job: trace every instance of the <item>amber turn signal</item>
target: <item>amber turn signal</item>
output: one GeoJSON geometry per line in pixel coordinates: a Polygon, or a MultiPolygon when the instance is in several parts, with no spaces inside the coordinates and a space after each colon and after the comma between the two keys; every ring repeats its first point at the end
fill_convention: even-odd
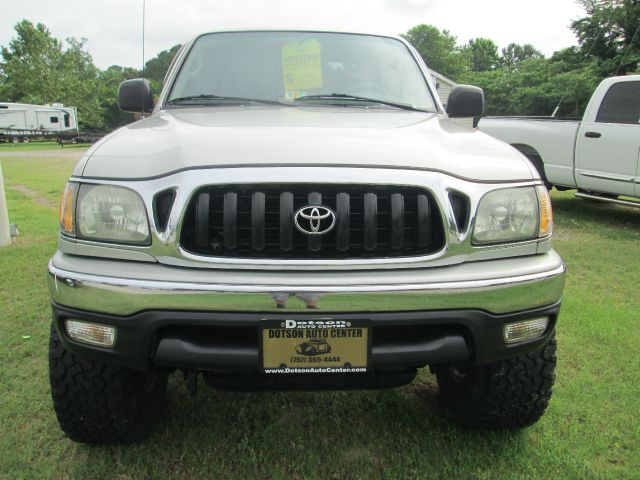
{"type": "Polygon", "coordinates": [[[75,236],[74,211],[75,199],[78,188],[76,183],[69,183],[68,182],[62,195],[59,215],[59,219],[61,232],[67,235],[75,236]]]}
{"type": "Polygon", "coordinates": [[[551,199],[548,191],[545,186],[537,186],[536,189],[538,200],[540,215],[539,237],[551,236],[553,229],[553,217],[551,199]]]}

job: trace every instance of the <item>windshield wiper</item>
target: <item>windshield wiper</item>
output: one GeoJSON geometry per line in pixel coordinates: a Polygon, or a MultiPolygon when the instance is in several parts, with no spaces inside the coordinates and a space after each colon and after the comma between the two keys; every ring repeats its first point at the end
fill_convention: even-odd
{"type": "Polygon", "coordinates": [[[202,94],[200,95],[188,96],[180,97],[172,99],[167,102],[168,105],[203,105],[213,103],[223,103],[227,102],[232,103],[254,103],[276,105],[290,105],[290,104],[273,100],[238,97],[221,96],[210,94],[202,94]]]}
{"type": "Polygon", "coordinates": [[[411,105],[383,100],[342,93],[329,93],[331,94],[307,95],[296,98],[296,101],[319,100],[344,100],[356,102],[363,102],[379,104],[412,111],[428,112],[428,110],[418,108],[411,105]]]}

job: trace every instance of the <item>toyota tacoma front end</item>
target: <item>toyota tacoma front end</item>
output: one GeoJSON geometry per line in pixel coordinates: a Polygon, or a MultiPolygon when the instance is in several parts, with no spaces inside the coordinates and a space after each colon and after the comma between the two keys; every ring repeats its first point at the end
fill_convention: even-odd
{"type": "Polygon", "coordinates": [[[523,427],[538,420],[550,400],[555,364],[555,332],[566,268],[551,246],[552,220],[550,197],[534,168],[522,154],[476,130],[452,122],[448,117],[481,115],[482,91],[465,85],[452,90],[446,112],[438,100],[429,72],[413,48],[400,38],[325,32],[213,32],[196,37],[177,54],[155,106],[147,83],[137,79],[121,85],[120,107],[153,111],[149,117],[118,130],[88,150],[73,171],[61,203],[59,248],[48,266],[53,309],[50,351],[50,376],[55,409],[62,428],[70,438],[89,443],[130,441],[144,437],[162,412],[169,372],[183,370],[192,388],[199,375],[212,387],[235,389],[385,388],[411,383],[419,368],[429,366],[437,375],[443,404],[466,426],[523,427]]]}

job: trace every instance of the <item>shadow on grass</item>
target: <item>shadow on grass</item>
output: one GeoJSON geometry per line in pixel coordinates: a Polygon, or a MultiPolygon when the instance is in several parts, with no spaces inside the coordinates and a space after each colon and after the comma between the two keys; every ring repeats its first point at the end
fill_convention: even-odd
{"type": "Polygon", "coordinates": [[[175,374],[170,383],[170,400],[166,418],[148,441],[128,447],[80,447],[87,455],[87,464],[79,465],[78,476],[91,473],[96,464],[115,462],[129,475],[186,477],[214,475],[219,477],[242,475],[260,478],[351,478],[351,472],[368,479],[384,472],[412,476],[428,470],[437,476],[438,472],[472,472],[474,468],[492,468],[486,460],[503,456],[503,452],[522,444],[522,433],[509,431],[495,432],[467,431],[458,429],[439,407],[435,378],[425,373],[408,386],[391,390],[368,391],[248,393],[225,392],[202,387],[195,397],[190,396],[175,374]]]}
{"type": "Polygon", "coordinates": [[[574,191],[564,192],[560,195],[554,195],[552,199],[555,221],[559,227],[594,229],[594,233],[598,233],[594,227],[617,229],[621,227],[635,234],[640,233],[640,208],[630,207],[595,201],[574,197],[574,191]]]}

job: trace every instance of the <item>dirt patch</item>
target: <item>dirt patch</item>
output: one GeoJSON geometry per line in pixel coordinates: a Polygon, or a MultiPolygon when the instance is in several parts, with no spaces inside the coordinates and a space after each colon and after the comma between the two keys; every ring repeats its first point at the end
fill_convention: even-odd
{"type": "Polygon", "coordinates": [[[27,187],[27,186],[21,184],[11,185],[12,189],[21,193],[29,197],[36,203],[41,206],[55,210],[56,208],[47,198],[43,196],[38,192],[27,187]]]}

